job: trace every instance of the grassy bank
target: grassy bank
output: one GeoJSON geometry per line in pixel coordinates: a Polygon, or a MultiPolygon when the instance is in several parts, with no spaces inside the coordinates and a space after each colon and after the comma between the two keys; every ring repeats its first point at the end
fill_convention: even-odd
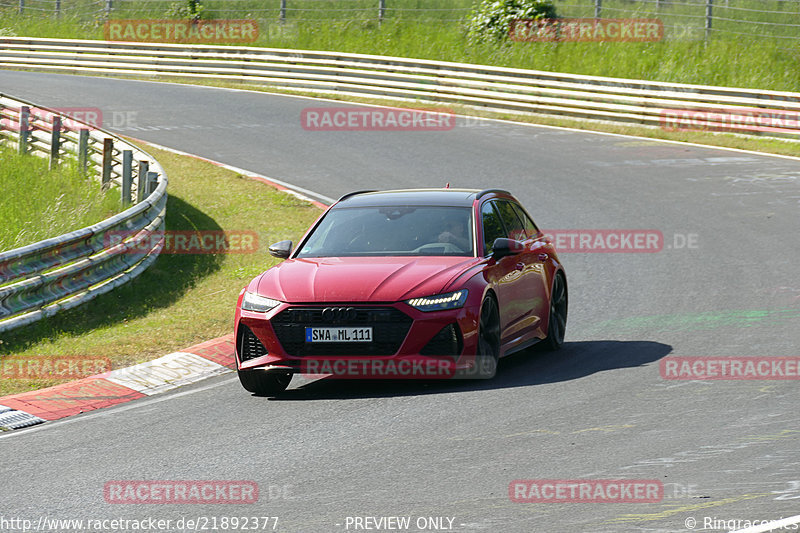
{"type": "MultiPolygon", "coordinates": [[[[285,238],[296,240],[319,214],[319,209],[286,194],[208,163],[151,148],[146,148],[162,165],[170,178],[166,225],[169,231],[255,231],[259,235],[256,253],[218,254],[162,254],[150,268],[133,281],[78,308],[12,332],[0,334],[0,357],[72,356],[109,357],[115,368],[145,361],[230,332],[237,294],[250,279],[277,261],[266,254],[266,245],[285,238]]],[[[58,382],[53,380],[22,380],[0,379],[0,395],[49,386],[58,382]]]]}
{"type": "Polygon", "coordinates": [[[21,156],[14,149],[0,146],[0,229],[0,251],[6,251],[97,223],[121,210],[119,192],[115,190],[103,191],[97,181],[86,179],[74,164],[66,162],[53,171],[48,171],[48,160],[31,155],[21,156]]]}

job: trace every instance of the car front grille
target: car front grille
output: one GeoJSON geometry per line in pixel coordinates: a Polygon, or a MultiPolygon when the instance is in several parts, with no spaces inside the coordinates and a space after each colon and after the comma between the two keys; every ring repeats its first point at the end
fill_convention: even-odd
{"type": "Polygon", "coordinates": [[[399,350],[411,326],[413,319],[396,308],[351,307],[340,307],[334,309],[347,311],[331,318],[330,308],[323,316],[324,307],[298,307],[288,308],[271,319],[272,326],[280,343],[289,355],[298,357],[311,356],[392,356],[399,350]],[[305,342],[305,327],[373,327],[372,342],[317,343],[305,342]]]}

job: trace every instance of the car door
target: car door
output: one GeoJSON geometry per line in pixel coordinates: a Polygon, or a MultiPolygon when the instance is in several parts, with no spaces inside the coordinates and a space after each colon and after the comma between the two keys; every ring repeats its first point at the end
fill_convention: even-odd
{"type": "Polygon", "coordinates": [[[509,262],[513,262],[515,271],[514,290],[506,304],[514,316],[513,322],[509,323],[508,332],[509,339],[515,342],[521,342],[532,339],[539,328],[543,318],[541,314],[543,306],[543,261],[532,250],[535,236],[530,233],[511,200],[505,199],[494,200],[496,208],[506,229],[507,237],[523,243],[524,247],[521,253],[508,257],[509,262]]]}
{"type": "Polygon", "coordinates": [[[552,245],[546,237],[538,228],[524,209],[517,202],[509,202],[514,211],[522,222],[526,238],[524,242],[526,250],[525,255],[528,268],[528,284],[527,289],[531,292],[529,302],[531,309],[531,316],[539,317],[534,326],[534,336],[542,338],[547,332],[539,327],[544,326],[544,322],[549,313],[549,299],[551,278],[548,274],[547,263],[554,252],[552,245]]]}
{"type": "MultiPolygon", "coordinates": [[[[535,284],[531,282],[535,277],[536,264],[526,249],[522,253],[504,257],[489,263],[486,273],[487,279],[494,287],[497,294],[502,332],[501,344],[521,342],[532,336],[539,318],[537,313],[533,312],[534,306],[532,302],[536,295],[535,284]]],[[[495,238],[515,238],[524,242],[529,240],[522,222],[510,206],[503,200],[487,200],[481,207],[482,232],[484,241],[484,255],[490,255],[495,238]]],[[[527,242],[528,248],[532,242],[527,242]]]]}

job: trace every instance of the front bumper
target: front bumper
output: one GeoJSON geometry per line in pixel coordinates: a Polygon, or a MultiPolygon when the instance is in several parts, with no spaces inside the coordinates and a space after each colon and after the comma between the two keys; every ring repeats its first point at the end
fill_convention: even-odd
{"type": "Polygon", "coordinates": [[[457,309],[429,312],[422,312],[403,302],[386,304],[368,304],[334,303],[299,305],[284,303],[264,314],[236,309],[236,360],[238,370],[261,370],[269,372],[316,374],[329,374],[344,378],[446,378],[474,368],[478,334],[479,307],[467,305],[457,309]],[[343,307],[356,309],[356,317],[351,313],[347,327],[368,326],[373,328],[374,341],[367,343],[309,343],[304,340],[305,327],[337,327],[346,325],[324,321],[320,310],[327,307],[343,307]]]}

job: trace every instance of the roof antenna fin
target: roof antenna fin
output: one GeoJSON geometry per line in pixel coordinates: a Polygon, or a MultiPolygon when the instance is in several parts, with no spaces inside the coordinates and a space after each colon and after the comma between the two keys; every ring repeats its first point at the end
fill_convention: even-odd
{"type": "Polygon", "coordinates": [[[445,189],[449,189],[450,188],[450,184],[448,181],[445,186],[445,189]]]}

